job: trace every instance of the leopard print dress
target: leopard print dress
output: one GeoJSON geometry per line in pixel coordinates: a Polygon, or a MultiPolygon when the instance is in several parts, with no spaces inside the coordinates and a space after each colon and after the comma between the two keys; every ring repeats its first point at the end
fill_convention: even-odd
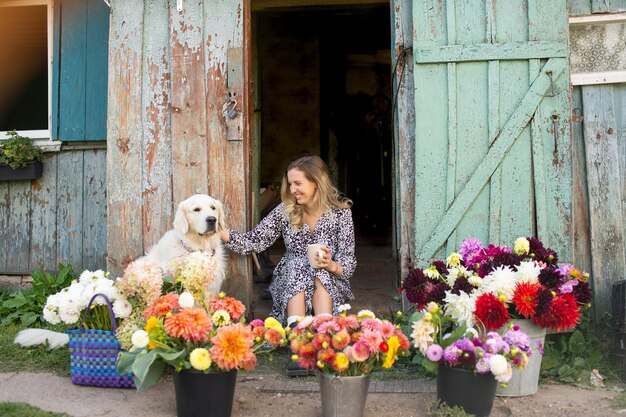
{"type": "Polygon", "coordinates": [[[356,268],[354,227],[351,210],[330,208],[325,211],[315,225],[313,234],[305,223],[300,230],[294,230],[291,226],[288,218],[283,212],[284,204],[281,203],[273,210],[251,231],[242,233],[230,229],[230,241],[224,246],[240,254],[258,253],[272,245],[282,233],[286,249],[285,254],[275,269],[273,279],[269,289],[274,303],[269,315],[286,325],[286,311],[288,300],[304,291],[306,304],[306,314],[312,314],[312,300],[315,287],[313,278],[318,277],[332,298],[334,314],[339,314],[338,307],[354,297],[350,287],[350,279],[356,268]],[[343,275],[336,276],[323,269],[315,269],[310,266],[307,257],[307,244],[322,243],[329,247],[333,261],[343,266],[343,275]]]}

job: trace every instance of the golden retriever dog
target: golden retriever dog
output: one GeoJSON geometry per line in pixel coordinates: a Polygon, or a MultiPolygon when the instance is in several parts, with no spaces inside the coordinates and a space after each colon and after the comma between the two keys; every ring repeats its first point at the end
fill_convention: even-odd
{"type": "Polygon", "coordinates": [[[181,202],[178,206],[173,223],[173,228],[163,235],[156,245],[152,246],[146,255],[140,259],[157,263],[166,273],[169,269],[171,261],[181,256],[200,250],[209,252],[215,257],[218,273],[215,280],[207,289],[215,294],[219,292],[225,276],[225,262],[223,246],[218,232],[225,227],[223,208],[221,201],[204,194],[196,194],[181,202]]]}

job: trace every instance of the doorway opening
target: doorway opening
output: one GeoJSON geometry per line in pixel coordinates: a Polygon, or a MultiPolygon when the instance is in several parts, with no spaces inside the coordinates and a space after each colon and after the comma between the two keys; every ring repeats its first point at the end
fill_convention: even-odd
{"type": "MultiPolygon", "coordinates": [[[[365,308],[388,311],[390,304],[399,305],[396,295],[397,269],[392,250],[393,195],[392,191],[393,131],[392,125],[391,46],[390,10],[388,3],[355,4],[339,6],[309,6],[270,8],[252,2],[253,107],[254,113],[252,120],[254,187],[263,191],[258,198],[257,219],[280,201],[279,192],[282,173],[289,160],[306,153],[319,155],[328,164],[333,184],[355,202],[352,209],[356,235],[357,269],[350,282],[356,297],[352,309],[365,308]]],[[[272,263],[277,263],[284,252],[284,244],[279,241],[269,251],[272,263]]],[[[255,298],[259,306],[268,304],[259,299],[264,289],[255,285],[255,298]]]]}

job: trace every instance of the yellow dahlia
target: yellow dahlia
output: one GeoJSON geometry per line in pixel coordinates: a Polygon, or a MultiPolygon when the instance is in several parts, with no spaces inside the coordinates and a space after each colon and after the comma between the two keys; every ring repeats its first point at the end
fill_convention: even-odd
{"type": "Polygon", "coordinates": [[[209,351],[204,348],[195,348],[190,354],[190,362],[193,368],[197,370],[203,371],[209,369],[212,363],[211,357],[209,351]]]}

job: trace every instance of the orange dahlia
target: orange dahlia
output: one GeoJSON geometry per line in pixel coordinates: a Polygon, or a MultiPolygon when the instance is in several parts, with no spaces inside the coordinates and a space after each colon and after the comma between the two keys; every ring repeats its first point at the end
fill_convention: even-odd
{"type": "Polygon", "coordinates": [[[538,301],[538,292],[541,285],[537,282],[526,282],[522,281],[522,282],[517,283],[513,294],[512,301],[515,304],[517,312],[526,318],[534,317],[538,301]]]}
{"type": "Polygon", "coordinates": [[[231,317],[234,321],[238,321],[241,316],[245,313],[245,305],[237,299],[230,297],[224,297],[222,298],[216,298],[211,301],[210,305],[211,311],[224,310],[228,312],[231,317]]]}
{"type": "Polygon", "coordinates": [[[150,306],[144,311],[144,318],[147,320],[149,317],[154,316],[158,318],[164,318],[167,314],[173,310],[181,310],[180,306],[178,302],[178,294],[170,293],[163,296],[158,299],[150,306]]]}
{"type": "Polygon", "coordinates": [[[170,336],[197,343],[208,341],[208,333],[212,328],[212,323],[205,310],[198,308],[184,309],[180,313],[172,315],[166,319],[164,325],[166,333],[170,336]]]}
{"type": "Polygon", "coordinates": [[[213,346],[210,350],[211,356],[218,367],[224,370],[229,370],[242,368],[247,364],[249,365],[251,359],[250,355],[253,344],[253,335],[249,327],[238,324],[231,325],[222,327],[218,329],[217,333],[211,340],[213,346]]]}

